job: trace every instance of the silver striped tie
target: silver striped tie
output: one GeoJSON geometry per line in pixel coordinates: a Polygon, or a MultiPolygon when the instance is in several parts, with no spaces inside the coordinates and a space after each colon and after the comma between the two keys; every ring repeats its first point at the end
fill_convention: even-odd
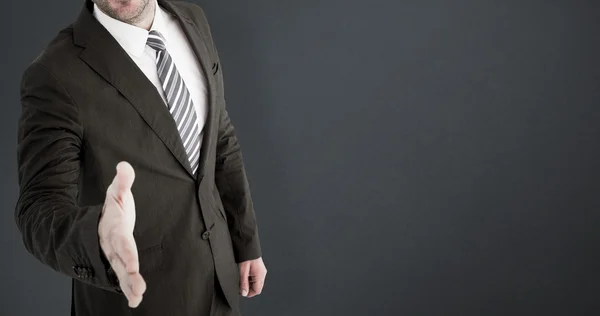
{"type": "Polygon", "coordinates": [[[194,175],[198,169],[200,150],[200,138],[196,112],[190,94],[171,57],[167,51],[164,39],[159,32],[153,30],[149,32],[147,45],[157,51],[157,64],[158,74],[169,106],[169,110],[175,121],[186,151],[194,175]]]}

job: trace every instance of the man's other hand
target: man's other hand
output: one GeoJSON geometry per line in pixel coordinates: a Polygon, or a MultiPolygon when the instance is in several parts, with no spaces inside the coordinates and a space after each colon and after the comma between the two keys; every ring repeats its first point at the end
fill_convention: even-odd
{"type": "Polygon", "coordinates": [[[261,294],[262,290],[264,286],[267,270],[263,261],[261,257],[257,259],[242,262],[239,264],[240,274],[240,287],[241,295],[245,297],[253,297],[257,295],[261,294]]]}

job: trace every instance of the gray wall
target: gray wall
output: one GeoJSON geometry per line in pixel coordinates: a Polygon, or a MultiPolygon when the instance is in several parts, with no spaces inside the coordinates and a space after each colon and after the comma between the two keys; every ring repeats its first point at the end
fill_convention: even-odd
{"type": "MultiPolygon", "coordinates": [[[[600,310],[600,123],[600,3],[596,1],[387,0],[217,1],[202,0],[222,59],[229,110],[241,138],[258,215],[266,263],[270,271],[263,296],[242,303],[246,315],[300,316],[310,315],[597,315],[600,310]]],[[[9,1],[2,4],[2,27],[9,43],[1,46],[3,111],[1,129],[2,218],[1,315],[68,315],[70,281],[38,263],[24,250],[12,216],[17,190],[15,143],[19,104],[18,85],[22,71],[59,29],[71,22],[80,10],[81,0],[9,1]]]]}

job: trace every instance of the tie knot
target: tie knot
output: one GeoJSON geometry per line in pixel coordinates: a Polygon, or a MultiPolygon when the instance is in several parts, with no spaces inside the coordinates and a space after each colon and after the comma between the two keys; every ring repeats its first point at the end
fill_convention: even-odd
{"type": "Polygon", "coordinates": [[[165,41],[163,37],[158,31],[153,30],[149,32],[149,33],[147,41],[147,45],[154,49],[158,51],[162,51],[166,49],[165,41]]]}

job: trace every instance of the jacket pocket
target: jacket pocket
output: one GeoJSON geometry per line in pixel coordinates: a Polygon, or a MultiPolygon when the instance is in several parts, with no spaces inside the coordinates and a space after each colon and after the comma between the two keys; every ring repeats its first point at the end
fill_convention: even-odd
{"type": "Polygon", "coordinates": [[[214,186],[213,193],[213,199],[214,200],[210,201],[213,208],[227,223],[227,217],[225,213],[223,205],[217,188],[215,187],[214,186]]]}
{"type": "Polygon", "coordinates": [[[214,211],[219,214],[222,219],[226,222],[227,222],[227,218],[223,209],[222,203],[218,200],[215,201],[210,203],[214,211]]]}
{"type": "Polygon", "coordinates": [[[134,232],[134,238],[136,242],[140,267],[140,273],[143,274],[162,270],[163,260],[163,244],[159,234],[146,232],[142,233],[134,232]]]}
{"type": "Polygon", "coordinates": [[[162,243],[161,243],[148,247],[138,248],[138,255],[140,267],[140,274],[144,275],[146,273],[150,273],[162,270],[163,266],[163,248],[162,243]]]}

